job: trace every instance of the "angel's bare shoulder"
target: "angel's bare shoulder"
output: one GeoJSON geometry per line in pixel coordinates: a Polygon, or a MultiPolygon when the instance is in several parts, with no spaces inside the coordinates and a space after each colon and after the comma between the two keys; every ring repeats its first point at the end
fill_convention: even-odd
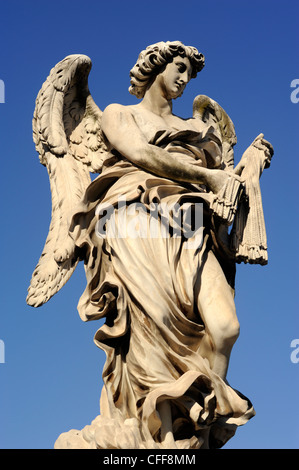
{"type": "Polygon", "coordinates": [[[131,127],[134,120],[133,117],[133,113],[130,106],[116,103],[112,103],[107,106],[103,111],[101,123],[102,127],[102,131],[107,135],[111,129],[116,130],[114,129],[126,128],[129,124],[131,127]]]}
{"type": "Polygon", "coordinates": [[[118,118],[122,116],[132,116],[133,112],[132,108],[134,107],[130,105],[124,105],[117,103],[111,103],[104,109],[102,117],[104,119],[109,119],[114,118],[112,119],[118,118]]]}

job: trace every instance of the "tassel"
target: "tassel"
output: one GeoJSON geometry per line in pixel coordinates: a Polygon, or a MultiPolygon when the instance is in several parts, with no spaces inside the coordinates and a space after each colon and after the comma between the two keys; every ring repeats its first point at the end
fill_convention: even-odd
{"type": "Polygon", "coordinates": [[[229,176],[229,177],[226,183],[217,195],[215,195],[210,207],[214,215],[215,215],[223,220],[221,221],[227,225],[231,225],[234,219],[243,190],[243,185],[233,176],[229,176]]]}

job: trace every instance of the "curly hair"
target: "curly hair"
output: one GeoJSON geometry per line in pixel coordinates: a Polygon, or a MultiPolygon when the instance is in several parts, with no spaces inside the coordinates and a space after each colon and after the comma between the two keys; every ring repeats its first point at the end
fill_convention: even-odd
{"type": "Polygon", "coordinates": [[[159,74],[165,64],[171,63],[176,56],[187,57],[189,58],[192,68],[192,73],[191,78],[195,78],[197,74],[204,67],[205,59],[203,54],[198,52],[197,48],[190,46],[186,46],[179,41],[172,42],[169,41],[165,42],[159,42],[149,46],[139,54],[138,59],[136,63],[130,72],[131,81],[131,85],[128,92],[142,99],[148,86],[153,77],[159,74]]]}

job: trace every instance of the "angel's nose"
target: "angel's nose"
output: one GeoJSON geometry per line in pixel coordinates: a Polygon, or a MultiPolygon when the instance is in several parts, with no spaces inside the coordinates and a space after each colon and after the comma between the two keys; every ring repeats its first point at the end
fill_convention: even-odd
{"type": "Polygon", "coordinates": [[[186,85],[188,83],[189,79],[188,73],[186,70],[185,72],[181,74],[180,79],[181,82],[186,85]]]}

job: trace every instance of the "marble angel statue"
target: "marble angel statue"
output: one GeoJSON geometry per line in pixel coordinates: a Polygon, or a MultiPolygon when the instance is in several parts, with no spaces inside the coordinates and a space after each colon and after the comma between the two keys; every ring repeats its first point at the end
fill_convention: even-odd
{"type": "MultiPolygon", "coordinates": [[[[111,104],[102,112],[93,100],[87,83],[92,61],[85,55],[70,55],[54,67],[38,94],[33,121],[34,142],[41,162],[48,169],[52,196],[52,216],[48,237],[28,290],[27,304],[37,307],[48,301],[68,280],[81,260],[85,265],[87,286],[77,305],[83,321],[106,319],[95,335],[95,344],[106,352],[99,416],[81,431],[73,430],[61,434],[55,444],[55,448],[220,448],[233,436],[238,426],[246,423],[255,413],[251,401],[228,384],[226,377],[231,351],[240,331],[234,303],[234,283],[236,262],[267,264],[267,245],[259,183],[262,170],[269,165],[274,150],[261,133],[244,153],[238,165],[234,164],[235,129],[232,121],[220,105],[207,96],[199,95],[194,99],[191,119],[182,119],[172,113],[172,101],[181,95],[189,81],[204,67],[204,56],[194,48],[177,41],[153,44],[142,51],[130,73],[131,83],[129,91],[141,101],[134,105],[111,104]],[[161,230],[165,219],[160,207],[188,204],[188,208],[202,207],[202,238],[185,249],[190,240],[182,232],[173,237],[175,220],[172,210],[168,212],[168,236],[116,237],[117,229],[134,222],[136,214],[128,209],[124,219],[122,212],[136,203],[143,208],[142,223],[149,227],[152,217],[151,207],[158,208],[155,220],[161,230]],[[98,207],[113,207],[114,230],[101,237],[96,228],[104,214],[98,207]],[[97,177],[91,181],[90,173],[98,173],[97,177]],[[125,202],[120,209],[119,199],[125,202]]],[[[106,230],[112,219],[105,217],[106,230]]]]}

